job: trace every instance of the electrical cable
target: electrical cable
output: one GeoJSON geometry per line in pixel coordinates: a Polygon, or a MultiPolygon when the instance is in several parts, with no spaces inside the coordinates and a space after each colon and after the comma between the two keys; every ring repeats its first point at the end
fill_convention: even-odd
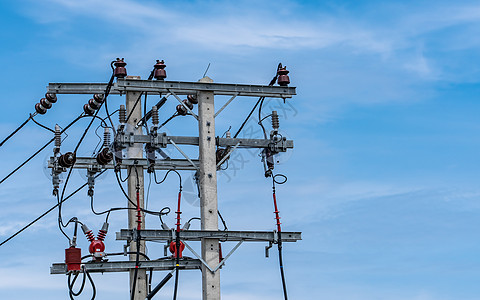
{"type": "Polygon", "coordinates": [[[1,142],[0,143],[0,148],[5,143],[21,129],[28,123],[31,118],[31,114],[24,122],[11,133],[1,142]]]}
{"type": "Polygon", "coordinates": [[[82,266],[83,274],[82,284],[78,292],[74,292],[73,290],[73,286],[75,282],[79,275],[79,273],[76,273],[74,277],[73,281],[71,281],[71,271],[68,275],[68,279],[67,282],[69,290],[69,295],[71,300],[74,300],[74,296],[78,296],[83,292],[85,285],[86,278],[88,278],[90,283],[91,283],[92,289],[92,296],[91,300],[94,300],[96,296],[96,288],[92,278],[91,277],[85,266],[85,265],[82,266]]]}
{"type": "Polygon", "coordinates": [[[180,115],[176,112],[175,113],[160,125],[159,126],[157,129],[157,130],[163,127],[164,126],[174,118],[180,115]]]}
{"type": "MultiPolygon", "coordinates": [[[[181,248],[180,241],[180,224],[181,226],[180,219],[181,211],[180,207],[181,203],[182,187],[182,182],[180,174],[175,170],[172,170],[179,176],[180,182],[178,196],[178,203],[177,210],[176,215],[177,213],[177,219],[175,235],[176,242],[176,259],[175,278],[174,289],[173,300],[177,299],[178,286],[179,276],[179,268],[180,246],[181,248]]],[[[164,179],[164,181],[168,174],[168,171],[164,179]]]]}
{"type": "MultiPolygon", "coordinates": [[[[1,184],[7,179],[21,168],[37,155],[42,151],[50,144],[55,140],[55,137],[54,137],[32,155],[26,160],[11,172],[0,181],[0,185],[1,184]]],[[[61,132],[62,133],[66,131],[66,130],[84,116],[82,114],[74,120],[64,128],[61,132]]]]}
{"type": "Polygon", "coordinates": [[[34,117],[31,113],[30,116],[30,118],[34,123],[43,128],[53,133],[54,133],[56,132],[52,129],[44,125],[43,125],[34,119],[34,117]]]}
{"type": "MultiPolygon", "coordinates": [[[[0,243],[0,247],[31,226],[41,219],[56,208],[59,204],[57,203],[52,207],[35,219],[13,234],[2,242],[0,243]]],[[[62,204],[64,202],[73,196],[78,192],[88,185],[88,183],[85,183],[76,190],[62,200],[62,204]]],[[[95,176],[95,178],[99,177],[101,175],[105,172],[106,172],[106,169],[105,169],[95,176]]]]}
{"type": "Polygon", "coordinates": [[[226,223],[219,210],[217,210],[218,216],[219,216],[224,227],[224,231],[228,231],[228,229],[226,223]]]}
{"type": "Polygon", "coordinates": [[[279,254],[279,264],[281,276],[283,292],[284,296],[284,300],[288,300],[286,281],[284,272],[283,259],[282,251],[281,228],[280,218],[277,204],[275,183],[279,184],[283,184],[287,182],[287,178],[284,174],[279,174],[273,175],[272,173],[272,187],[274,207],[275,211],[274,210],[275,215],[277,230],[278,237],[278,241],[277,245],[279,254]],[[285,180],[280,181],[276,181],[276,177],[281,177],[285,180]]]}
{"type": "MultiPolygon", "coordinates": [[[[263,99],[264,101],[265,97],[259,97],[259,98],[255,105],[246,118],[236,133],[233,138],[236,138],[239,134],[245,125],[248,121],[251,116],[260,102],[263,104],[263,99]]],[[[278,77],[278,72],[272,79],[269,84],[268,86],[273,86],[275,83],[278,77]]],[[[277,68],[277,72],[279,68],[281,64],[279,64],[277,68]]],[[[262,124],[261,126],[263,127],[262,124]]]]}

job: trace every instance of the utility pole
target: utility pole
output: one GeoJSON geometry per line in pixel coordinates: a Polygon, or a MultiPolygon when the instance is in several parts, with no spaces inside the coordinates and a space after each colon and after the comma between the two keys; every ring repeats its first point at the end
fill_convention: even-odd
{"type": "MultiPolygon", "coordinates": [[[[198,92],[199,134],[199,152],[200,170],[199,174],[200,190],[201,230],[207,230],[218,231],[218,216],[216,158],[215,121],[214,98],[214,92],[198,92]]],[[[202,300],[220,300],[220,269],[216,272],[212,272],[202,265],[202,300]]],[[[219,262],[219,239],[203,238],[201,243],[202,255],[203,260],[212,268],[216,266],[219,262]]],[[[205,77],[198,82],[213,83],[212,79],[205,77]]]]}
{"type": "MultiPolygon", "coordinates": [[[[141,106],[141,93],[139,92],[128,91],[126,94],[126,106],[127,116],[131,115],[127,122],[130,126],[131,130],[134,130],[134,134],[141,135],[143,126],[140,126],[136,129],[134,129],[138,121],[142,118],[141,106]]],[[[136,203],[137,199],[137,185],[139,188],[139,198],[140,208],[144,208],[144,172],[143,167],[135,166],[131,166],[129,172],[130,176],[128,178],[128,195],[131,201],[136,203]]],[[[146,269],[138,269],[135,287],[135,294],[133,299],[138,300],[145,300],[147,293],[147,280],[146,269]]],[[[133,230],[137,228],[137,216],[136,206],[127,200],[129,209],[128,212],[128,228],[133,230]]],[[[128,158],[132,159],[143,158],[143,151],[142,144],[135,144],[134,146],[127,148],[128,158]]],[[[130,271],[130,292],[132,291],[135,273],[135,268],[130,271]]],[[[130,241],[130,251],[135,252],[137,251],[136,241],[130,241]]],[[[140,243],[140,253],[145,253],[145,242],[143,239],[140,243]]],[[[141,230],[145,229],[145,221],[144,214],[142,211],[142,217],[141,230]]],[[[136,261],[136,255],[134,254],[130,254],[130,261],[136,261]]],[[[140,79],[140,76],[127,76],[128,79],[140,79]]],[[[140,260],[144,260],[143,256],[140,256],[140,260]]]]}

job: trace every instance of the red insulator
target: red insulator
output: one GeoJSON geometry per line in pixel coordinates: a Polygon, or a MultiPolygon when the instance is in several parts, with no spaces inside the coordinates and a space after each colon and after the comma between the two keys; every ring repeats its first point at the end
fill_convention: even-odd
{"type": "Polygon", "coordinates": [[[81,269],[81,250],[80,248],[76,248],[72,246],[72,247],[65,249],[65,262],[67,266],[67,271],[80,271],[81,269]]]}
{"type": "Polygon", "coordinates": [[[107,231],[103,230],[99,230],[98,237],[97,236],[98,240],[103,241],[104,241],[105,237],[107,233],[107,231]]]}
{"type": "MultiPolygon", "coordinates": [[[[169,249],[172,254],[173,254],[173,258],[177,258],[177,246],[175,241],[172,241],[169,246],[169,249]]],[[[185,245],[184,243],[180,241],[179,255],[178,258],[182,258],[182,253],[185,247],[185,245]]]]}
{"type": "Polygon", "coordinates": [[[155,62],[157,62],[154,66],[155,71],[154,72],[154,78],[158,80],[163,80],[167,77],[165,69],[166,65],[165,66],[164,60],[158,60],[155,62]]]}
{"type": "Polygon", "coordinates": [[[52,93],[47,93],[46,92],[45,97],[50,103],[55,103],[57,102],[57,98],[56,94],[52,93]]]}
{"type": "Polygon", "coordinates": [[[103,150],[97,155],[96,160],[100,165],[105,165],[112,161],[113,159],[113,153],[107,148],[103,148],[103,150]]]}
{"type": "Polygon", "coordinates": [[[125,67],[128,64],[124,62],[124,58],[121,59],[119,58],[118,57],[114,63],[115,68],[114,71],[114,76],[118,78],[123,78],[127,76],[127,71],[125,67]]]}
{"type": "Polygon", "coordinates": [[[91,230],[87,230],[89,231],[85,232],[85,234],[89,242],[93,242],[95,239],[95,238],[92,231],[91,230]]]}
{"type": "MultiPolygon", "coordinates": [[[[103,241],[99,240],[92,240],[89,247],[89,252],[94,255],[97,253],[103,253],[105,249],[105,245],[104,245],[103,241]]],[[[103,255],[98,255],[101,256],[103,255]]]]}
{"type": "Polygon", "coordinates": [[[277,81],[280,86],[288,86],[288,85],[290,82],[289,76],[287,74],[290,72],[285,68],[287,67],[279,67],[278,71],[277,72],[278,77],[278,81],[277,81]]]}
{"type": "Polygon", "coordinates": [[[69,152],[67,152],[59,157],[58,161],[60,165],[61,166],[65,168],[69,168],[73,166],[74,165],[76,161],[76,157],[75,153],[69,152]]]}

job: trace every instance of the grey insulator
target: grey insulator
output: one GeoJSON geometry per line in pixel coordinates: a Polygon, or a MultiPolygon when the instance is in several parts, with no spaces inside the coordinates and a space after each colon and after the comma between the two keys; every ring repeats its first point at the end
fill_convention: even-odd
{"type": "Polygon", "coordinates": [[[272,125],[273,129],[277,130],[279,127],[279,115],[278,117],[277,111],[272,111],[272,125]]]}
{"type": "Polygon", "coordinates": [[[126,110],[125,105],[120,105],[119,114],[119,121],[120,123],[125,124],[126,122],[126,110]]]}
{"type": "Polygon", "coordinates": [[[159,119],[158,110],[157,106],[153,106],[152,109],[152,122],[154,125],[158,125],[159,123],[159,119]]]}
{"type": "Polygon", "coordinates": [[[104,148],[110,147],[109,146],[111,142],[111,136],[110,131],[108,127],[104,128],[104,142],[103,144],[104,148]]]}

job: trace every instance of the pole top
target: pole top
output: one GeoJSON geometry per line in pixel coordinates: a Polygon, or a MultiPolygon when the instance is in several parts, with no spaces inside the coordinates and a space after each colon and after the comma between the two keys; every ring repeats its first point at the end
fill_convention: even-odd
{"type": "Polygon", "coordinates": [[[212,83],[214,82],[210,77],[206,76],[202,78],[198,81],[200,82],[207,83],[212,83]]]}

